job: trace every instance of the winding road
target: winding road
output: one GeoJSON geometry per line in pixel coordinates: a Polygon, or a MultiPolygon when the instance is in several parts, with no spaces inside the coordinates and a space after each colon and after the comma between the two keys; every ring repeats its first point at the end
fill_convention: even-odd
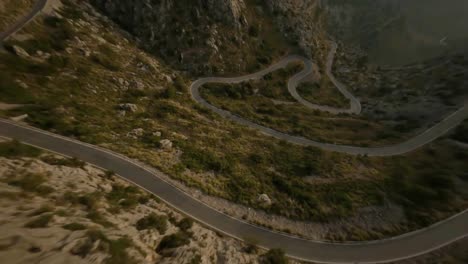
{"type": "Polygon", "coordinates": [[[325,111],[337,114],[341,113],[358,114],[362,111],[360,101],[349,92],[345,85],[338,81],[332,73],[332,67],[333,61],[337,48],[337,44],[333,43],[327,59],[326,74],[339,91],[350,101],[350,107],[347,109],[341,109],[332,107],[313,104],[302,98],[297,91],[297,87],[303,79],[313,73],[314,64],[308,59],[298,56],[289,56],[284,58],[278,62],[263,70],[252,74],[232,78],[214,77],[201,78],[192,83],[190,87],[190,91],[193,99],[200,104],[225,118],[257,130],[274,137],[294,144],[317,147],[329,151],[339,152],[354,155],[381,156],[392,156],[405,154],[423,146],[433,141],[442,136],[468,118],[468,102],[462,107],[448,116],[440,122],[418,135],[398,144],[380,147],[363,147],[325,143],[316,141],[302,137],[287,134],[262,125],[257,124],[244,118],[210,104],[200,94],[200,88],[207,83],[216,83],[233,84],[253,80],[260,79],[269,73],[285,67],[290,63],[295,62],[300,62],[304,64],[304,69],[289,79],[287,87],[289,92],[298,102],[311,109],[325,111]]]}
{"type": "Polygon", "coordinates": [[[17,32],[35,18],[35,16],[41,12],[46,5],[48,0],[37,0],[33,7],[33,9],[24,17],[23,17],[19,20],[13,25],[3,32],[0,32],[0,42],[2,42],[6,40],[12,35],[17,32]]]}
{"type": "MultiPolygon", "coordinates": [[[[11,121],[0,119],[0,135],[10,138],[15,138],[25,143],[64,155],[76,157],[93,165],[116,172],[119,176],[154,194],[179,211],[192,217],[201,223],[224,234],[240,239],[245,238],[253,238],[257,240],[260,246],[267,248],[283,248],[289,256],[299,259],[323,263],[382,263],[404,259],[426,253],[468,236],[468,210],[425,229],[389,239],[377,241],[353,243],[329,243],[307,240],[255,226],[241,220],[233,218],[214,209],[187,194],[163,179],[163,173],[126,157],[105,149],[11,121]]],[[[198,87],[207,82],[240,82],[246,80],[246,76],[235,79],[211,78],[199,80],[191,87],[195,99],[199,96],[198,87]]],[[[285,66],[287,61],[283,61],[259,73],[253,74],[248,79],[257,78],[275,69],[285,66]]],[[[292,61],[299,57],[290,57],[292,61]]],[[[207,107],[214,110],[212,106],[208,104],[207,107]]],[[[200,96],[197,101],[204,101],[200,96]]],[[[298,82],[301,76],[297,76],[298,82]]],[[[228,113],[219,112],[223,115],[228,113]]]]}

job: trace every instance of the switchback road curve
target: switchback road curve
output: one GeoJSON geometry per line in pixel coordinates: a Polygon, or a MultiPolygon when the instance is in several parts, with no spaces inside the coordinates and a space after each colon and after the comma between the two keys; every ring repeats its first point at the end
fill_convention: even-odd
{"type": "Polygon", "coordinates": [[[267,135],[299,145],[317,147],[329,151],[339,152],[354,155],[383,156],[392,156],[404,154],[417,149],[433,141],[447,133],[448,131],[457,126],[468,117],[468,103],[435,125],[418,135],[398,144],[380,147],[363,147],[344,145],[340,145],[320,142],[298,136],[290,135],[255,123],[244,118],[210,104],[200,95],[200,88],[204,85],[210,83],[234,84],[252,80],[260,79],[269,73],[285,67],[290,63],[295,62],[299,62],[304,64],[304,69],[289,79],[287,87],[292,96],[303,105],[309,108],[337,114],[341,113],[358,114],[361,112],[361,105],[358,99],[353,96],[347,89],[346,86],[337,80],[332,73],[332,63],[337,47],[335,43],[332,43],[332,47],[327,59],[326,73],[332,82],[345,97],[350,100],[350,109],[342,109],[312,104],[301,97],[297,92],[297,87],[303,79],[313,73],[314,64],[308,59],[298,56],[289,56],[282,59],[278,62],[265,69],[255,73],[238,77],[229,78],[219,77],[208,77],[199,79],[193,82],[190,86],[190,92],[193,99],[198,103],[227,119],[260,131],[267,135]]]}

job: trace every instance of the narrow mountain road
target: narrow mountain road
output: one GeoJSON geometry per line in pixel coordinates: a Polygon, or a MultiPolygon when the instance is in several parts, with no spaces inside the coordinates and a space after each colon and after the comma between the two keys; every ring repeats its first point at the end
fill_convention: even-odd
{"type": "Polygon", "coordinates": [[[307,101],[300,96],[297,91],[297,87],[304,78],[313,73],[314,64],[308,59],[298,56],[289,56],[284,58],[278,62],[263,70],[252,74],[232,78],[212,77],[202,78],[197,80],[191,84],[190,89],[192,97],[195,101],[222,116],[222,117],[260,131],[267,135],[299,145],[317,147],[329,151],[339,152],[354,155],[383,156],[392,156],[405,154],[421,147],[433,141],[447,133],[448,131],[457,126],[468,117],[468,103],[455,112],[451,114],[440,122],[416,136],[398,144],[380,147],[363,147],[325,143],[312,140],[303,137],[291,135],[260,125],[212,105],[201,96],[199,91],[202,86],[208,83],[216,83],[233,84],[261,78],[269,73],[285,67],[290,63],[295,62],[300,62],[304,64],[304,69],[289,79],[288,84],[288,90],[295,99],[308,108],[337,114],[341,113],[358,114],[361,112],[361,105],[358,99],[347,90],[346,86],[337,80],[332,73],[332,64],[337,48],[336,44],[332,43],[332,47],[328,56],[327,61],[326,73],[331,81],[337,88],[350,102],[350,109],[341,109],[313,104],[307,101]]]}
{"type": "Polygon", "coordinates": [[[0,32],[0,41],[2,42],[25,26],[26,25],[31,21],[33,20],[36,15],[40,13],[47,3],[48,0],[37,0],[33,7],[33,8],[28,14],[28,15],[22,18],[9,28],[3,32],[0,32]]]}
{"type": "MultiPolygon", "coordinates": [[[[96,166],[114,171],[121,177],[156,195],[176,209],[192,217],[201,223],[224,234],[240,239],[245,238],[253,238],[257,240],[260,246],[268,248],[283,248],[289,256],[299,259],[323,263],[383,263],[407,258],[426,253],[468,236],[468,210],[425,229],[389,239],[377,241],[353,243],[327,243],[302,239],[249,224],[241,220],[230,217],[210,207],[165,181],[162,172],[146,166],[121,155],[108,150],[31,127],[6,120],[0,118],[0,135],[10,138],[15,138],[25,143],[64,155],[78,158],[96,166]]],[[[284,62],[270,67],[262,73],[283,67],[288,63],[284,62]]],[[[245,77],[231,80],[230,83],[243,81],[245,77]]],[[[262,75],[260,71],[249,78],[257,78],[262,75]]],[[[222,78],[211,78],[212,81],[226,81],[222,78]]],[[[15,32],[20,26],[9,32],[15,32]]],[[[199,81],[199,87],[204,81],[199,81]]]]}
{"type": "Polygon", "coordinates": [[[147,167],[114,152],[27,126],[17,124],[10,121],[0,119],[0,135],[11,138],[61,154],[78,158],[91,164],[113,171],[125,179],[143,188],[159,197],[171,206],[213,229],[236,238],[253,238],[257,240],[260,246],[268,248],[282,248],[292,257],[305,260],[323,263],[378,263],[398,260],[425,253],[443,246],[467,236],[468,232],[468,211],[463,212],[449,219],[428,228],[416,232],[385,240],[368,242],[343,244],[339,243],[329,243],[307,240],[276,232],[244,222],[224,214],[210,207],[185,193],[176,187],[163,180],[162,172],[147,167]]]}

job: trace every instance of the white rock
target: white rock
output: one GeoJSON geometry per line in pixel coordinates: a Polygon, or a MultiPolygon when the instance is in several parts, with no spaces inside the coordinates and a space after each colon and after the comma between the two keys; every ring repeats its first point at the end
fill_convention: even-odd
{"type": "Polygon", "coordinates": [[[168,83],[173,83],[173,79],[169,76],[168,75],[164,75],[164,77],[168,83]]]}
{"type": "Polygon", "coordinates": [[[11,47],[13,48],[13,52],[18,56],[24,58],[28,58],[30,55],[22,48],[18,46],[14,45],[11,47]]]}
{"type": "Polygon", "coordinates": [[[24,88],[22,89],[27,89],[28,87],[28,85],[20,80],[16,80],[16,81],[20,87],[24,88]]]}
{"type": "Polygon", "coordinates": [[[122,110],[134,112],[136,112],[138,109],[137,105],[129,103],[124,103],[126,104],[119,104],[119,108],[122,110]]]}
{"type": "Polygon", "coordinates": [[[16,117],[12,117],[11,120],[17,122],[19,122],[25,120],[27,117],[28,119],[28,114],[23,114],[25,115],[21,115],[16,117]]]}
{"type": "Polygon", "coordinates": [[[145,89],[145,84],[139,81],[135,80],[133,82],[132,80],[131,87],[132,89],[143,90],[145,89]]]}
{"type": "Polygon", "coordinates": [[[130,136],[134,136],[138,137],[143,135],[144,133],[144,129],[140,128],[135,128],[137,129],[134,129],[130,132],[127,134],[130,136]]]}
{"type": "Polygon", "coordinates": [[[168,139],[164,139],[160,141],[161,147],[163,149],[171,149],[173,147],[173,143],[169,140],[168,139]]]}
{"type": "Polygon", "coordinates": [[[273,203],[272,202],[268,195],[266,194],[261,194],[258,198],[257,200],[263,205],[265,206],[269,206],[273,203]]]}

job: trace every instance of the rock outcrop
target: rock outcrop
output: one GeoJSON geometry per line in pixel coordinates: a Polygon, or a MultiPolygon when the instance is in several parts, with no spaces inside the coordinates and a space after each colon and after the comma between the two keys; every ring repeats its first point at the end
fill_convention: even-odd
{"type": "Polygon", "coordinates": [[[173,0],[157,1],[144,0],[140,1],[112,0],[92,0],[91,2],[105,14],[136,37],[145,48],[161,56],[169,62],[186,70],[194,71],[202,69],[211,56],[220,57],[218,46],[220,42],[226,41],[229,37],[241,39],[241,35],[248,33],[248,23],[244,13],[246,6],[243,0],[193,0],[177,1],[173,0]],[[207,41],[214,45],[206,45],[207,41]]]}
{"type": "Polygon", "coordinates": [[[128,103],[124,103],[126,104],[119,104],[119,109],[126,111],[134,112],[138,111],[138,106],[134,104],[128,103]]]}

